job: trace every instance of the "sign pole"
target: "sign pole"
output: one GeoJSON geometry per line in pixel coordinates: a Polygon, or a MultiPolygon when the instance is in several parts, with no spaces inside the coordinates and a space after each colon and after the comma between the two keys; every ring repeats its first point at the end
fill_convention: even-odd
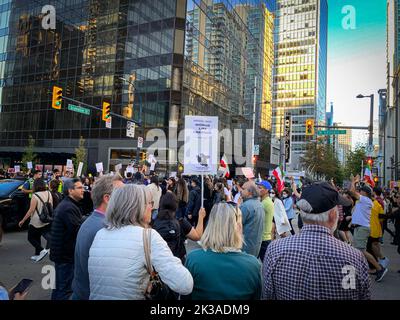
{"type": "Polygon", "coordinates": [[[201,174],[201,208],[204,208],[204,176],[205,175],[201,174]]]}

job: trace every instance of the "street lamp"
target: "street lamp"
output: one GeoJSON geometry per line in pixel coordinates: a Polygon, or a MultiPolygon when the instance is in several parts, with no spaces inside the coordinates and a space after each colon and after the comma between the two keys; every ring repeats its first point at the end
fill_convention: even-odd
{"type": "Polygon", "coordinates": [[[373,121],[374,103],[374,94],[368,95],[364,95],[360,94],[355,97],[359,99],[364,98],[370,98],[370,117],[369,134],[369,145],[372,146],[373,144],[373,121]]]}

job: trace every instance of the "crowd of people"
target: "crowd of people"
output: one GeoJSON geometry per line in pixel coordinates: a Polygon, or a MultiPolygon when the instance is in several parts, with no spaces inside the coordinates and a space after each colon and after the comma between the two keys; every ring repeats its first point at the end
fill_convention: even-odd
{"type": "Polygon", "coordinates": [[[351,177],[351,186],[348,190],[338,188],[332,181],[304,183],[300,189],[293,180],[283,189],[272,179],[225,178],[205,176],[203,186],[199,177],[144,175],[140,172],[128,173],[123,177],[117,173],[94,177],[75,178],[69,175],[62,178],[58,169],[44,179],[41,172],[34,170],[22,189],[30,198],[30,207],[19,224],[21,228],[29,219],[28,240],[34,249],[33,262],[38,262],[48,254],[56,269],[56,284],[52,294],[52,300],[144,299],[149,291],[149,262],[170,292],[169,299],[367,299],[371,298],[370,277],[375,276],[376,282],[381,282],[388,271],[389,259],[385,256],[381,245],[384,231],[391,233],[393,245],[399,245],[400,229],[400,194],[398,189],[388,190],[372,188],[358,177],[351,177]],[[355,286],[351,291],[343,287],[343,268],[350,266],[355,269],[355,286]],[[187,254],[187,239],[198,243],[202,247],[187,254]],[[42,222],[42,210],[51,212],[51,221],[42,222]],[[389,221],[394,221],[395,231],[389,227],[389,221]],[[46,245],[42,245],[42,238],[46,239],[46,245]],[[293,224],[296,218],[298,229],[293,224]]]}

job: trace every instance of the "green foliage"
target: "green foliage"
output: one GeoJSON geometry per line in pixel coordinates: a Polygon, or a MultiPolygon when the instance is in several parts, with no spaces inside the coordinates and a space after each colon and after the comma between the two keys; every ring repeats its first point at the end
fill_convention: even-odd
{"type": "Polygon", "coordinates": [[[318,143],[312,142],[306,145],[306,152],[300,161],[306,167],[308,172],[312,174],[314,179],[319,180],[327,180],[334,179],[335,183],[341,185],[344,178],[343,169],[336,155],[332,146],[328,144],[324,143],[318,143]]]}
{"type": "Polygon", "coordinates": [[[75,148],[75,155],[72,159],[74,165],[74,169],[76,173],[77,172],[79,164],[79,162],[83,162],[83,166],[82,173],[83,174],[86,172],[87,168],[87,150],[85,146],[85,139],[81,136],[79,141],[79,145],[78,148],[75,148]]]}
{"type": "Polygon", "coordinates": [[[362,166],[362,162],[364,161],[366,157],[366,153],[365,146],[359,145],[357,145],[354,151],[349,151],[347,155],[347,160],[344,172],[345,176],[346,177],[350,177],[351,174],[356,175],[361,173],[362,166]]]}
{"type": "Polygon", "coordinates": [[[37,156],[38,155],[34,153],[34,149],[35,141],[32,136],[33,135],[29,135],[28,142],[28,146],[25,148],[24,153],[22,156],[22,168],[23,170],[27,169],[27,162],[32,162],[33,164],[35,160],[37,156]]]}

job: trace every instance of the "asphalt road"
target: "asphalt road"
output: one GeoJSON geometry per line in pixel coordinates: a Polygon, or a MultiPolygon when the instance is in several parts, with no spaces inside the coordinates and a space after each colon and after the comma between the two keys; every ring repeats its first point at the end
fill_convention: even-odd
{"type": "MultiPolygon", "coordinates": [[[[33,279],[34,283],[30,290],[28,297],[29,300],[49,300],[51,296],[51,290],[44,290],[41,285],[43,277],[46,275],[42,273],[42,268],[48,265],[53,265],[48,256],[38,263],[30,262],[30,258],[34,253],[33,247],[28,243],[26,230],[20,232],[9,232],[4,234],[3,241],[0,247],[0,280],[6,287],[11,287],[18,283],[23,278],[33,279]]],[[[376,283],[372,278],[372,298],[375,300],[400,300],[400,273],[396,272],[400,269],[400,255],[397,254],[396,247],[390,244],[391,238],[389,235],[385,234],[383,249],[384,254],[390,259],[389,271],[381,283],[376,283]]],[[[188,240],[188,252],[198,247],[197,243],[188,240]]]]}

